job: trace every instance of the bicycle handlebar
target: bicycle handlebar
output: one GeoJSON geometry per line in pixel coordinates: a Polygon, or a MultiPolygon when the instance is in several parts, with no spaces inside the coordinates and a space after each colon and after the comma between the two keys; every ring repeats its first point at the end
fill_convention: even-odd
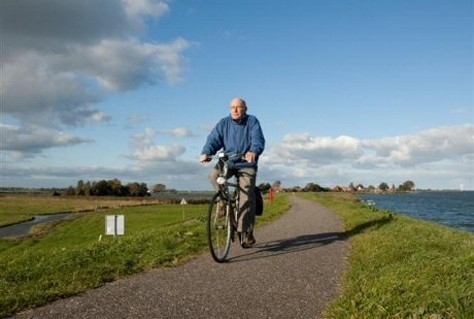
{"type": "Polygon", "coordinates": [[[215,155],[207,155],[206,159],[205,157],[205,162],[209,162],[216,158],[225,162],[231,161],[235,159],[236,160],[246,160],[244,155],[238,154],[234,154],[230,156],[227,156],[224,152],[220,152],[215,155]]]}

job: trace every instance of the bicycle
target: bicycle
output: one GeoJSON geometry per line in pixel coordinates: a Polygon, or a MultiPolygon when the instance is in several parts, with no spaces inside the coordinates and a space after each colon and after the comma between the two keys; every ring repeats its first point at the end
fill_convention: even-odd
{"type": "Polygon", "coordinates": [[[247,231],[237,232],[240,213],[239,203],[240,197],[239,176],[235,174],[235,183],[228,178],[229,164],[235,158],[241,158],[240,154],[229,157],[222,152],[214,156],[209,157],[209,161],[213,158],[218,158],[217,166],[220,172],[217,181],[219,189],[213,196],[209,206],[207,222],[207,229],[208,241],[210,252],[214,260],[220,263],[225,261],[230,251],[231,244],[234,240],[235,233],[237,233],[240,244],[244,248],[244,240],[247,234],[247,231]]]}

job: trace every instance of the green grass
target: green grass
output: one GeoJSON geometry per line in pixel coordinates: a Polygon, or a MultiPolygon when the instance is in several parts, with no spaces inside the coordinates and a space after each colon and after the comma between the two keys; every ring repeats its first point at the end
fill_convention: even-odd
{"type": "Polygon", "coordinates": [[[32,219],[35,215],[48,214],[52,214],[64,212],[88,212],[102,210],[104,209],[157,203],[158,201],[152,198],[125,198],[103,197],[78,197],[56,196],[34,195],[0,195],[0,226],[13,224],[32,219]]]}
{"type": "MultiPolygon", "coordinates": [[[[34,231],[35,235],[19,240],[0,240],[0,317],[5,317],[19,311],[44,304],[60,298],[73,295],[102,285],[107,282],[158,267],[167,267],[179,264],[207,250],[207,242],[205,228],[205,220],[207,213],[207,205],[185,205],[158,204],[152,205],[128,207],[78,214],[75,218],[59,222],[47,223],[34,231]],[[125,216],[125,236],[104,236],[105,224],[105,215],[120,214],[125,216]]],[[[272,205],[266,204],[264,216],[257,218],[257,226],[263,224],[287,211],[289,207],[288,196],[279,196],[272,205]]],[[[29,203],[30,207],[41,207],[42,199],[35,203],[29,203]]],[[[77,204],[70,209],[79,210],[87,203],[77,204]]],[[[44,210],[54,211],[49,207],[44,210]]]]}
{"type": "MultiPolygon", "coordinates": [[[[23,240],[12,241],[0,240],[0,317],[8,316],[18,311],[40,305],[102,285],[107,282],[158,267],[167,267],[179,264],[207,250],[204,221],[207,209],[207,205],[159,205],[130,206],[79,214],[72,220],[50,223],[35,230],[36,235],[23,240]],[[104,216],[111,214],[125,214],[125,235],[116,237],[104,236],[104,216]]],[[[351,249],[347,272],[344,276],[341,296],[328,306],[325,318],[474,318],[474,236],[468,233],[362,205],[352,195],[335,193],[315,193],[300,195],[319,202],[339,215],[344,222],[351,249]]],[[[278,195],[274,204],[266,204],[264,216],[258,218],[258,225],[265,224],[289,209],[288,195],[278,195]]],[[[29,211],[25,206],[40,208],[45,205],[44,210],[54,213],[53,206],[70,205],[69,211],[82,211],[88,202],[71,204],[66,201],[57,203],[41,202],[19,203],[20,213],[28,215],[29,211]]],[[[92,204],[103,206],[103,202],[92,204]]]]}
{"type": "Polygon", "coordinates": [[[363,205],[350,195],[333,193],[305,195],[304,197],[317,201],[333,210],[342,218],[345,224],[351,248],[348,271],[344,277],[344,281],[342,295],[329,306],[326,313],[326,318],[474,318],[474,236],[470,233],[449,228],[436,224],[415,219],[402,215],[379,210],[363,205]]]}

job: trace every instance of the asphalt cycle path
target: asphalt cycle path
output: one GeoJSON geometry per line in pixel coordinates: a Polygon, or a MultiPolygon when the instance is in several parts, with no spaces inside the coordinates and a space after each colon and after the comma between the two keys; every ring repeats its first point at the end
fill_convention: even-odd
{"type": "Polygon", "coordinates": [[[128,318],[271,318],[322,318],[323,311],[329,302],[336,298],[340,292],[341,277],[347,266],[346,261],[349,254],[349,245],[345,237],[342,223],[336,215],[322,205],[296,197],[291,197],[292,205],[289,211],[277,220],[254,231],[258,243],[250,249],[242,249],[236,242],[232,246],[228,262],[219,264],[214,261],[208,252],[183,265],[172,268],[158,269],[107,284],[101,287],[76,296],[56,301],[45,306],[19,313],[12,318],[88,318],[113,319],[128,318]]]}

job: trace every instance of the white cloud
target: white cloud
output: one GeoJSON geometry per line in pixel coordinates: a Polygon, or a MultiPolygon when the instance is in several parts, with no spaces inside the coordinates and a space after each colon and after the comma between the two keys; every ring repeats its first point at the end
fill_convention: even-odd
{"type": "Polygon", "coordinates": [[[333,138],[329,137],[313,137],[306,133],[289,134],[284,137],[281,144],[269,147],[262,156],[260,173],[269,178],[273,176],[275,180],[286,180],[291,184],[298,184],[303,187],[307,182],[316,182],[328,186],[353,182],[368,183],[378,186],[379,182],[385,182],[398,184],[408,179],[414,179],[418,178],[422,181],[420,187],[430,187],[449,184],[455,185],[464,184],[474,186],[474,124],[435,128],[408,135],[383,138],[375,140],[359,140],[353,137],[343,136],[333,138]],[[451,181],[446,180],[447,176],[451,176],[451,181]]]}
{"type": "Polygon", "coordinates": [[[176,158],[184,153],[185,149],[183,146],[177,145],[152,145],[135,151],[133,155],[137,159],[141,161],[164,160],[168,160],[172,161],[176,159],[176,158]]]}
{"type": "Polygon", "coordinates": [[[156,17],[160,16],[168,12],[169,8],[168,1],[141,0],[122,0],[123,4],[124,2],[125,11],[130,18],[133,18],[137,16],[143,16],[150,15],[156,17]]]}
{"type": "Polygon", "coordinates": [[[149,121],[150,119],[149,117],[135,113],[128,116],[126,124],[127,129],[128,128],[133,128],[149,121]]]}
{"type": "MultiPolygon", "coordinates": [[[[184,38],[177,38],[167,43],[160,43],[155,40],[145,41],[141,39],[145,20],[159,18],[169,11],[168,1],[148,0],[102,0],[98,2],[94,0],[73,1],[69,0],[46,0],[39,2],[32,0],[0,1],[0,20],[2,24],[0,34],[3,44],[2,58],[0,64],[2,70],[1,117],[13,120],[4,123],[18,124],[19,128],[27,131],[32,127],[41,127],[56,131],[42,136],[52,139],[49,144],[53,145],[57,142],[54,137],[67,127],[95,124],[111,120],[111,116],[97,106],[112,92],[133,90],[145,85],[164,83],[175,84],[181,81],[186,64],[183,54],[190,44],[184,38]]],[[[48,148],[48,143],[43,141],[36,144],[31,150],[23,149],[24,154],[32,155],[41,153],[41,144],[48,148]]],[[[11,135],[12,143],[21,136],[11,135]]]]}
{"type": "Polygon", "coordinates": [[[179,145],[175,144],[161,145],[155,145],[154,139],[157,135],[156,131],[148,127],[143,134],[136,134],[133,138],[132,146],[134,150],[131,157],[140,162],[145,161],[145,162],[154,161],[168,161],[175,162],[179,156],[181,156],[186,150],[184,146],[179,145]]]}
{"type": "Polygon", "coordinates": [[[194,136],[194,135],[191,130],[185,127],[178,127],[176,128],[165,130],[160,131],[160,133],[174,137],[182,138],[185,137],[190,137],[194,136]]]}
{"type": "Polygon", "coordinates": [[[112,118],[107,113],[101,112],[95,112],[89,116],[89,118],[90,122],[94,123],[95,122],[97,123],[100,122],[108,121],[112,118]]]}
{"type": "Polygon", "coordinates": [[[33,0],[17,0],[13,1],[0,1],[0,20],[2,24],[1,35],[6,44],[5,51],[7,60],[14,59],[18,52],[23,52],[27,50],[41,52],[45,54],[51,53],[58,54],[65,50],[72,44],[88,45],[104,38],[119,37],[124,37],[135,31],[131,28],[131,24],[120,1],[112,0],[84,0],[80,1],[64,0],[44,0],[40,2],[33,0]]]}
{"type": "Polygon", "coordinates": [[[1,139],[2,147],[2,153],[14,160],[25,158],[29,158],[41,153],[45,149],[61,147],[67,147],[79,144],[92,142],[91,140],[74,136],[46,128],[33,126],[29,127],[20,127],[12,125],[8,125],[0,124],[1,139]]]}
{"type": "Polygon", "coordinates": [[[393,166],[408,166],[444,160],[455,160],[474,153],[474,125],[469,124],[460,126],[442,127],[419,132],[415,134],[384,138],[377,140],[359,140],[353,137],[341,136],[335,138],[327,137],[311,137],[308,133],[288,134],[283,139],[283,143],[271,149],[264,154],[263,158],[266,164],[281,163],[310,163],[310,166],[319,166],[323,164],[331,164],[343,162],[383,167],[389,163],[393,166]]]}
{"type": "MultiPolygon", "coordinates": [[[[311,181],[326,187],[352,183],[377,186],[382,182],[397,186],[408,180],[414,181],[416,186],[422,188],[458,188],[461,183],[467,189],[474,189],[474,151],[473,134],[474,124],[436,128],[403,136],[361,141],[353,137],[313,137],[308,134],[289,134],[281,144],[268,147],[261,159],[259,166],[258,183],[280,180],[284,187],[304,186],[311,181]],[[293,151],[299,152],[305,156],[294,156],[293,151]],[[407,155],[398,156],[402,152],[407,155]]],[[[3,170],[5,179],[12,185],[24,179],[33,184],[36,179],[43,181],[48,179],[55,186],[74,184],[80,179],[88,179],[92,180],[117,178],[127,181],[143,181],[151,184],[159,182],[178,189],[209,189],[208,172],[211,166],[201,166],[196,159],[184,159],[186,146],[175,144],[156,144],[155,139],[160,137],[160,133],[150,128],[134,136],[130,158],[132,163],[126,167],[80,167],[76,168],[58,167],[51,168],[5,166],[3,170]]],[[[74,143],[87,142],[78,140],[71,136],[57,136],[37,140],[32,138],[29,142],[48,141],[55,140],[54,147],[74,143]]],[[[3,126],[3,130],[16,132],[19,128],[12,126],[3,126]]],[[[23,144],[15,146],[33,149],[32,145],[27,146],[28,140],[25,136],[23,144]]],[[[10,142],[8,145],[11,149],[15,145],[10,142]]],[[[31,134],[42,133],[30,131],[31,134]]]]}
{"type": "Polygon", "coordinates": [[[306,133],[292,133],[284,136],[282,144],[265,153],[264,157],[267,163],[271,164],[276,163],[309,163],[310,166],[316,164],[327,163],[349,158],[356,158],[361,153],[360,143],[357,139],[347,136],[341,136],[336,138],[324,137],[313,137],[306,133]]]}
{"type": "Polygon", "coordinates": [[[5,76],[3,98],[3,111],[7,114],[20,120],[24,123],[32,123],[47,126],[61,122],[68,124],[84,123],[88,115],[80,113],[88,108],[90,116],[96,111],[89,105],[99,100],[99,94],[80,85],[78,75],[71,72],[62,72],[50,69],[48,59],[35,52],[28,52],[18,56],[15,64],[5,64],[4,69],[5,76]]]}
{"type": "Polygon", "coordinates": [[[181,55],[183,51],[189,47],[189,43],[181,37],[169,44],[140,43],[135,40],[104,40],[94,46],[77,48],[70,56],[63,56],[64,61],[60,63],[66,68],[74,67],[77,71],[72,72],[82,72],[91,78],[96,80],[100,87],[112,91],[123,91],[133,89],[144,84],[155,84],[159,82],[166,82],[170,84],[175,84],[181,81],[181,75],[185,68],[185,60],[181,55]]]}
{"type": "Polygon", "coordinates": [[[373,164],[382,163],[391,163],[392,165],[409,166],[414,166],[420,164],[448,160],[455,160],[474,153],[474,125],[462,125],[464,126],[446,127],[441,127],[420,132],[416,134],[396,137],[386,138],[374,141],[366,141],[363,143],[366,148],[374,152],[373,164]]]}
{"type": "Polygon", "coordinates": [[[144,132],[139,134],[135,134],[133,137],[133,143],[132,147],[138,149],[144,148],[153,145],[153,140],[156,136],[157,134],[155,130],[151,128],[146,128],[144,132]]]}

